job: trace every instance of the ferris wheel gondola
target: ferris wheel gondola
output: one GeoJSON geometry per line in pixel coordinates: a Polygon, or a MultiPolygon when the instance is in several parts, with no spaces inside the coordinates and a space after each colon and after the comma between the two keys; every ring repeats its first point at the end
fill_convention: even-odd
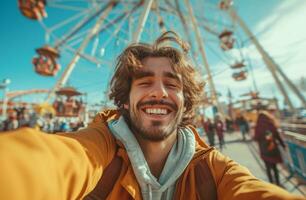
{"type": "Polygon", "coordinates": [[[36,51],[38,54],[38,56],[33,58],[32,62],[34,65],[35,71],[39,74],[45,76],[55,76],[60,69],[60,65],[57,63],[57,59],[59,56],[59,55],[58,51],[54,48],[51,47],[47,45],[46,46],[36,49],[36,51]]]}
{"type": "Polygon", "coordinates": [[[47,0],[18,0],[18,5],[21,12],[24,16],[30,19],[35,20],[40,20],[47,17],[47,12],[45,11],[46,1],[47,0]]]}
{"type": "Polygon", "coordinates": [[[64,87],[55,92],[58,97],[58,98],[54,101],[53,106],[56,111],[56,115],[59,117],[79,117],[83,112],[84,114],[85,107],[83,101],[80,99],[76,99],[75,97],[83,95],[83,94],[72,87],[64,87]]]}
{"type": "Polygon", "coordinates": [[[233,36],[233,32],[229,30],[223,30],[219,35],[220,42],[220,46],[222,50],[226,51],[232,49],[233,47],[235,42],[235,38],[233,36]]]}
{"type": "Polygon", "coordinates": [[[233,1],[231,0],[221,0],[219,3],[218,7],[220,8],[218,9],[224,10],[228,10],[229,8],[233,3],[233,1]]]}
{"type": "Polygon", "coordinates": [[[247,77],[247,72],[245,71],[241,71],[239,72],[235,72],[232,74],[232,78],[233,77],[235,81],[241,81],[246,79],[247,77]]]}
{"type": "Polygon", "coordinates": [[[246,66],[243,60],[241,61],[237,61],[233,64],[231,66],[232,69],[240,69],[246,67],[246,66]]]}

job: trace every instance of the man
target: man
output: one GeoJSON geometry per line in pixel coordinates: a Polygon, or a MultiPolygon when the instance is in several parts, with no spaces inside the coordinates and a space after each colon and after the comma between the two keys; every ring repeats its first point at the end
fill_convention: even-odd
{"type": "Polygon", "coordinates": [[[204,119],[202,124],[204,128],[205,132],[207,135],[208,141],[210,146],[215,146],[215,126],[210,119],[211,118],[207,118],[207,119],[205,122],[204,119]]]}
{"type": "Polygon", "coordinates": [[[0,157],[1,161],[0,170],[0,199],[42,199],[46,200],[77,199],[127,199],[238,199],[304,199],[300,197],[294,196],[276,186],[260,181],[250,174],[248,170],[218,152],[201,141],[195,129],[189,124],[195,107],[204,85],[197,77],[196,72],[186,59],[187,49],[185,44],[172,32],[166,32],[153,45],[145,44],[134,44],[128,47],[119,57],[115,73],[111,82],[111,90],[110,97],[118,107],[118,110],[108,110],[98,114],[88,127],[72,134],[55,135],[41,134],[30,129],[22,129],[0,137],[0,157]],[[165,41],[171,40],[183,48],[184,52],[168,46],[163,46],[165,41]]]}
{"type": "Polygon", "coordinates": [[[224,124],[220,117],[220,115],[216,115],[215,120],[215,127],[219,142],[219,147],[221,151],[222,151],[225,144],[224,137],[224,124]]]}
{"type": "Polygon", "coordinates": [[[242,135],[242,140],[245,141],[246,139],[246,135],[248,132],[249,126],[247,121],[245,117],[241,114],[237,117],[236,122],[239,128],[242,135]]]}

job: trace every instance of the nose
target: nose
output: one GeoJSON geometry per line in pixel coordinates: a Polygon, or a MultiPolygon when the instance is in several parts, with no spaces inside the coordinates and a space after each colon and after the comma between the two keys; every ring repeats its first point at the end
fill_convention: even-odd
{"type": "Polygon", "coordinates": [[[162,82],[156,82],[152,87],[150,93],[150,97],[154,98],[159,99],[167,98],[168,97],[168,93],[167,90],[162,82]]]}

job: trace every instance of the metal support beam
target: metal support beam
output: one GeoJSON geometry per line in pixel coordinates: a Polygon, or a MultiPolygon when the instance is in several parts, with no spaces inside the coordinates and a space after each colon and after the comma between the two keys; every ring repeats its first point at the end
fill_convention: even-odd
{"type": "Polygon", "coordinates": [[[80,55],[84,50],[92,38],[96,33],[98,30],[99,32],[99,27],[102,25],[104,20],[115,5],[116,4],[113,0],[113,3],[109,4],[102,14],[101,14],[93,28],[92,28],[90,32],[83,41],[80,46],[77,50],[73,58],[66,68],[62,75],[50,92],[47,97],[46,101],[49,102],[57,90],[63,86],[65,84],[73,70],[76,64],[80,58],[81,57],[80,55]]]}
{"type": "Polygon", "coordinates": [[[137,30],[136,30],[134,35],[133,36],[132,42],[135,43],[139,42],[140,38],[141,35],[147,19],[153,2],[153,0],[146,0],[145,4],[144,5],[144,9],[138,22],[137,30]]]}
{"type": "Polygon", "coordinates": [[[56,41],[55,48],[57,48],[67,41],[68,40],[73,36],[86,25],[97,16],[101,13],[102,13],[112,4],[111,2],[106,5],[96,10],[92,15],[88,16],[87,17],[82,19],[82,21],[81,21],[74,26],[67,34],[63,36],[60,40],[56,41]]]}
{"type": "Polygon", "coordinates": [[[181,11],[179,0],[175,0],[176,11],[178,16],[179,16],[180,20],[180,23],[181,21],[183,28],[184,33],[185,31],[185,35],[189,44],[191,48],[190,47],[192,55],[192,60],[197,67],[198,67],[197,61],[196,59],[196,55],[194,49],[193,47],[192,49],[192,41],[191,36],[189,30],[189,28],[183,13],[182,14],[182,9],[181,11]]]}
{"type": "MultiPolygon", "coordinates": [[[[282,70],[279,65],[277,65],[274,61],[275,66],[275,67],[279,73],[284,79],[287,84],[297,96],[300,100],[302,104],[302,105],[305,109],[306,105],[306,101],[305,98],[302,94],[298,89],[295,84],[290,81],[290,80],[282,70]]],[[[273,61],[271,58],[272,62],[273,62],[273,61]]]]}
{"type": "Polygon", "coordinates": [[[263,48],[244,22],[237,14],[233,7],[231,6],[228,11],[229,14],[234,21],[238,22],[238,23],[253,43],[258,51],[261,55],[267,67],[271,73],[278,87],[285,99],[286,104],[289,106],[290,111],[294,111],[294,108],[292,102],[291,102],[287,93],[282,83],[277,75],[277,69],[275,65],[275,63],[268,54],[263,48]]]}
{"type": "Polygon", "coordinates": [[[189,2],[189,0],[185,0],[185,4],[186,3],[193,27],[194,31],[196,34],[197,44],[198,42],[200,52],[202,57],[207,74],[208,78],[208,82],[210,87],[211,96],[213,103],[215,103],[219,112],[224,116],[224,112],[218,100],[218,98],[214,83],[212,77],[209,65],[207,60],[205,50],[203,45],[204,43],[203,37],[202,39],[198,26],[196,18],[195,18],[193,10],[189,2]]]}

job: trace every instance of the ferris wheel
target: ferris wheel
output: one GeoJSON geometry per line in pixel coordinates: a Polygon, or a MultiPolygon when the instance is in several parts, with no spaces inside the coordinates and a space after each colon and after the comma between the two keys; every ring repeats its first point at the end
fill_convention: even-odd
{"type": "MultiPolygon", "coordinates": [[[[171,30],[182,33],[184,38],[191,44],[191,58],[197,63],[196,66],[203,66],[203,70],[207,77],[213,101],[218,102],[216,88],[215,90],[212,74],[216,70],[209,66],[204,48],[204,44],[212,38],[214,45],[219,47],[219,53],[224,51],[224,57],[229,57],[230,53],[239,46],[237,36],[235,32],[235,24],[237,20],[228,16],[227,13],[231,11],[232,0],[223,0],[215,2],[206,0],[196,6],[191,1],[167,0],[163,1],[143,0],[112,0],[108,1],[94,0],[19,0],[18,3],[21,13],[26,17],[30,19],[35,20],[42,26],[45,31],[45,37],[46,43],[36,49],[37,54],[32,61],[35,71],[40,74],[46,76],[54,76],[60,72],[60,59],[65,52],[71,53],[72,57],[69,63],[64,67],[63,71],[48,96],[46,101],[49,101],[57,91],[65,85],[77,62],[81,59],[88,61],[98,66],[111,66],[116,57],[128,43],[137,42],[141,39],[147,41],[152,40],[166,30],[171,30]],[[204,32],[210,36],[202,37],[204,32]],[[213,13],[213,15],[205,15],[208,13],[213,13]],[[227,17],[223,17],[226,13],[227,17]]],[[[232,78],[237,81],[241,81],[247,78],[246,62],[243,55],[241,54],[240,58],[229,64],[227,68],[233,70],[232,78]]]]}
{"type": "Polygon", "coordinates": [[[212,92],[211,97],[218,105],[217,94],[206,58],[203,45],[204,41],[199,37],[200,33],[207,30],[225,52],[234,47],[234,40],[230,31],[226,32],[227,29],[223,27],[224,20],[216,19],[211,20],[208,16],[202,15],[201,11],[202,7],[208,11],[203,13],[212,13],[208,4],[219,13],[227,7],[222,4],[223,1],[214,4],[205,2],[198,8],[187,1],[170,0],[164,1],[142,0],[137,1],[127,0],[120,1],[76,0],[18,0],[19,9],[24,16],[30,19],[35,20],[42,26],[45,31],[46,44],[36,49],[37,54],[32,61],[35,71],[39,74],[45,76],[55,76],[60,70],[59,59],[63,52],[69,52],[73,54],[72,59],[66,67],[54,87],[48,95],[47,100],[49,101],[55,92],[64,86],[76,64],[81,58],[99,66],[104,65],[110,65],[114,59],[114,54],[119,53],[128,43],[140,41],[140,36],[146,40],[152,40],[166,30],[171,30],[183,33],[192,47],[192,53],[191,57],[195,60],[200,57],[197,62],[204,62],[195,66],[204,66],[212,92]],[[198,32],[196,37],[192,32],[198,32]]]}

